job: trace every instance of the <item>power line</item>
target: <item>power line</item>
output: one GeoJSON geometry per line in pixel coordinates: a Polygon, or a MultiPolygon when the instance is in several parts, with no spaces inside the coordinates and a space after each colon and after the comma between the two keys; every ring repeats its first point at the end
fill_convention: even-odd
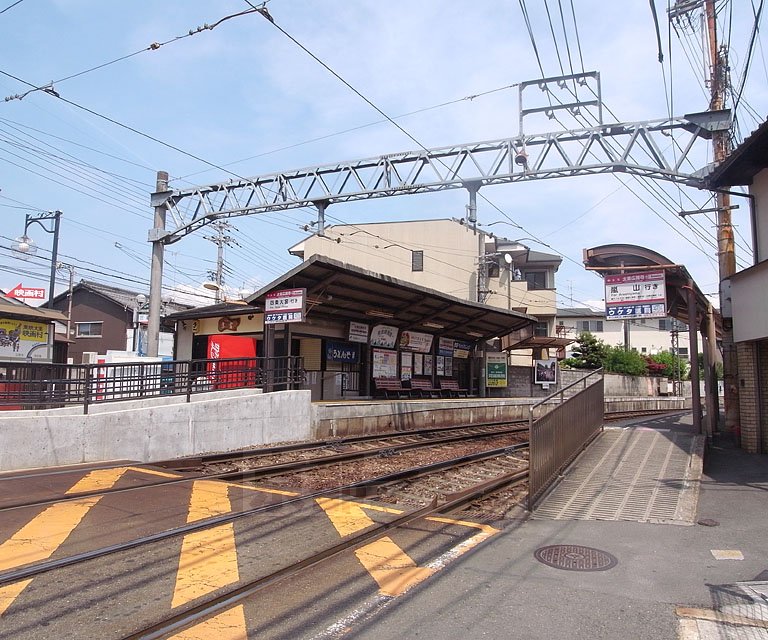
{"type": "Polygon", "coordinates": [[[31,93],[37,91],[44,91],[55,95],[56,91],[54,85],[60,84],[68,80],[73,79],[104,68],[146,52],[149,51],[155,51],[168,44],[174,43],[207,30],[212,30],[223,22],[240,16],[252,14],[257,12],[256,8],[225,16],[212,24],[206,24],[190,30],[185,34],[171,38],[163,42],[154,42],[144,48],[117,58],[94,66],[53,81],[47,85],[41,86],[37,86],[21,95],[16,95],[5,98],[5,101],[16,99],[22,99],[31,93]]]}
{"type": "Polygon", "coordinates": [[[16,2],[14,2],[10,5],[1,10],[0,9],[0,14],[2,14],[6,12],[12,8],[20,4],[24,0],[16,0],[16,2]]]}

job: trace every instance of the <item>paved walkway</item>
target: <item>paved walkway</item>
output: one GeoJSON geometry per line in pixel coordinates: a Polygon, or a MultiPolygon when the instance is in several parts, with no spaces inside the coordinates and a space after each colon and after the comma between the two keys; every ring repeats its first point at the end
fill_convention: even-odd
{"type": "Polygon", "coordinates": [[[575,496],[583,489],[614,507],[568,514],[566,502],[529,520],[512,523],[499,535],[405,597],[394,601],[388,611],[372,619],[370,626],[351,630],[355,638],[383,640],[406,637],[452,639],[497,638],[599,640],[631,639],[636,640],[768,640],[768,456],[749,455],[735,447],[728,436],[718,436],[704,457],[703,474],[697,470],[698,448],[689,413],[676,417],[656,418],[609,429],[565,475],[561,484],[575,496]],[[665,494],[660,513],[652,506],[662,488],[665,494]]]}

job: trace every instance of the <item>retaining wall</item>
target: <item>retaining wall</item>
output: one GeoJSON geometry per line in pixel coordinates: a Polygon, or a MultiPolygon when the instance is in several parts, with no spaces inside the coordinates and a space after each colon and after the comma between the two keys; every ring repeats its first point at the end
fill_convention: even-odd
{"type": "Polygon", "coordinates": [[[311,404],[309,391],[284,391],[267,394],[245,389],[216,392],[195,396],[195,402],[157,405],[155,399],[129,402],[129,409],[122,404],[99,405],[99,410],[88,415],[59,413],[55,411],[13,412],[0,416],[0,471],[123,459],[148,462],[184,456],[237,449],[288,440],[302,440],[311,438],[311,404]]]}

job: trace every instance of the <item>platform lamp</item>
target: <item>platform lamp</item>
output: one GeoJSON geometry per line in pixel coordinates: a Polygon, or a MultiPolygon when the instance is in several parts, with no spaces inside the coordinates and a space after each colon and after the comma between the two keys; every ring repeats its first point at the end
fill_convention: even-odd
{"type": "Polygon", "coordinates": [[[24,232],[22,236],[15,239],[11,249],[26,259],[27,256],[34,256],[37,252],[37,245],[32,238],[28,236],[27,232],[30,225],[37,223],[45,232],[53,234],[53,240],[51,260],[48,300],[46,306],[52,309],[52,304],[54,296],[55,282],[57,264],[58,246],[61,211],[52,211],[35,214],[27,214],[25,218],[25,223],[24,232]],[[46,223],[51,220],[50,228],[46,223]]]}

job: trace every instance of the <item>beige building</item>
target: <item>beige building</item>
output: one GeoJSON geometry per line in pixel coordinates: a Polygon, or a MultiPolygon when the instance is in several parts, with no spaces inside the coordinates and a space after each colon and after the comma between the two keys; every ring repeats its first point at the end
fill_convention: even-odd
{"type": "MultiPolygon", "coordinates": [[[[556,296],[555,274],[562,260],[559,256],[536,251],[517,241],[501,238],[453,219],[425,220],[339,225],[327,227],[322,235],[313,234],[288,250],[303,260],[319,255],[464,299],[536,316],[540,322],[534,329],[534,337],[555,337],[556,296]]],[[[518,351],[515,364],[531,364],[531,355],[548,358],[547,352],[518,351]]]]}

